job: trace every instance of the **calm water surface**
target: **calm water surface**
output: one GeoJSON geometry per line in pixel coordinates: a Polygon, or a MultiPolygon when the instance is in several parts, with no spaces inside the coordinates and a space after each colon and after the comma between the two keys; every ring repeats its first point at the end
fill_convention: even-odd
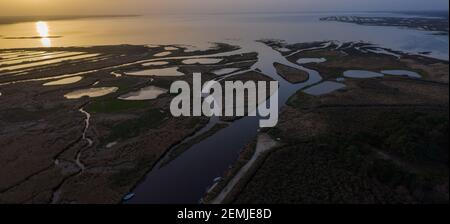
{"type": "MultiPolygon", "coordinates": [[[[448,60],[448,36],[441,36],[431,35],[427,32],[391,27],[381,27],[365,26],[335,22],[319,21],[320,17],[335,15],[343,15],[344,13],[292,13],[288,14],[234,14],[212,15],[162,15],[121,18],[105,18],[33,22],[4,25],[0,25],[0,36],[7,37],[25,37],[42,36],[42,39],[1,39],[0,48],[34,47],[49,46],[82,46],[116,44],[172,44],[193,45],[203,48],[210,46],[212,42],[228,42],[232,40],[252,40],[268,38],[282,39],[291,43],[324,40],[357,41],[364,40],[386,47],[411,52],[432,51],[433,56],[448,60]]],[[[379,13],[345,13],[347,15],[372,16],[406,16],[397,14],[379,13]]]]}

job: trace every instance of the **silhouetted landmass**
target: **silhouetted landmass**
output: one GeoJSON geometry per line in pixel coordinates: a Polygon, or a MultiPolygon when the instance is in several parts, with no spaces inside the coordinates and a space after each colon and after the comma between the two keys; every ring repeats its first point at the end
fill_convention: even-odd
{"type": "Polygon", "coordinates": [[[415,17],[409,18],[387,17],[371,17],[349,16],[333,16],[329,17],[324,17],[319,20],[324,21],[335,21],[339,22],[352,23],[361,25],[380,26],[387,26],[402,27],[414,29],[419,30],[440,32],[437,34],[444,35],[448,35],[449,27],[448,18],[421,18],[415,17]]]}

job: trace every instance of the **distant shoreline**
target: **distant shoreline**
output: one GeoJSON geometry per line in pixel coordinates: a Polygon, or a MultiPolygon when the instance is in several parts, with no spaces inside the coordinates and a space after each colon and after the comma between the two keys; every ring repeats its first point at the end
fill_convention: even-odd
{"type": "Polygon", "coordinates": [[[330,21],[347,23],[351,23],[360,25],[373,26],[382,26],[401,27],[413,29],[423,31],[428,31],[437,32],[433,35],[449,35],[448,23],[448,18],[441,17],[437,18],[432,18],[424,17],[426,18],[418,17],[409,18],[389,17],[372,17],[350,16],[330,16],[320,18],[321,21],[330,21]]]}
{"type": "Polygon", "coordinates": [[[141,15],[90,15],[78,16],[72,15],[74,16],[0,16],[0,25],[4,25],[11,24],[28,22],[41,21],[47,21],[66,20],[84,19],[95,18],[119,18],[134,17],[138,17],[141,15]]]}

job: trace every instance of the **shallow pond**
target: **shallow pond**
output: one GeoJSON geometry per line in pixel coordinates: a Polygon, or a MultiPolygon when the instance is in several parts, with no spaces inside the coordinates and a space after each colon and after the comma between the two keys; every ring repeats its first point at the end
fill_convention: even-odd
{"type": "Polygon", "coordinates": [[[153,56],[157,57],[162,57],[167,56],[172,54],[172,52],[168,51],[164,52],[158,53],[153,56]]]}
{"type": "Polygon", "coordinates": [[[120,96],[119,99],[124,100],[149,100],[158,98],[159,96],[168,92],[168,90],[166,89],[154,86],[150,86],[140,89],[139,91],[131,92],[127,94],[120,96]]]}
{"type": "Polygon", "coordinates": [[[170,47],[165,47],[164,50],[169,51],[175,51],[179,49],[180,48],[175,47],[171,47],[169,46],[170,47]]]}
{"type": "Polygon", "coordinates": [[[301,64],[316,63],[322,63],[328,61],[324,58],[302,58],[298,60],[297,63],[301,64]]]}
{"type": "Polygon", "coordinates": [[[237,71],[241,69],[239,68],[224,68],[222,69],[216,70],[212,72],[213,74],[218,75],[224,75],[232,73],[237,71]]]}
{"type": "Polygon", "coordinates": [[[380,72],[386,75],[403,76],[407,76],[413,78],[421,78],[421,75],[415,72],[404,70],[384,70],[380,72]]]}
{"type": "Polygon", "coordinates": [[[210,58],[200,58],[196,59],[188,59],[183,61],[183,62],[181,63],[190,65],[195,64],[203,64],[201,65],[210,64],[216,64],[222,61],[222,59],[210,58]]]}
{"type": "Polygon", "coordinates": [[[178,71],[178,67],[169,67],[171,68],[155,69],[150,69],[132,72],[128,72],[124,73],[127,75],[136,76],[158,76],[169,77],[184,76],[184,73],[182,73],[178,71]]]}
{"type": "Polygon", "coordinates": [[[45,83],[42,85],[46,86],[49,86],[64,85],[75,83],[80,81],[84,77],[78,76],[73,76],[75,77],[66,78],[50,82],[45,83]]]}
{"type": "Polygon", "coordinates": [[[376,49],[368,49],[368,51],[374,53],[379,54],[383,54],[392,56],[397,58],[398,59],[402,58],[401,57],[401,55],[395,53],[390,51],[385,50],[385,49],[378,48],[376,49]]]}
{"type": "Polygon", "coordinates": [[[141,64],[144,66],[160,66],[167,65],[170,63],[166,61],[155,61],[157,62],[151,62],[141,64]]]}
{"type": "Polygon", "coordinates": [[[362,70],[347,70],[349,71],[345,71],[343,75],[348,78],[370,78],[383,77],[384,75],[380,73],[370,71],[362,70]]]}
{"type": "Polygon", "coordinates": [[[78,99],[84,97],[90,97],[92,98],[104,96],[111,93],[115,92],[119,89],[116,87],[100,87],[98,88],[93,88],[77,90],[66,94],[66,95],[63,96],[68,99],[78,99]]]}

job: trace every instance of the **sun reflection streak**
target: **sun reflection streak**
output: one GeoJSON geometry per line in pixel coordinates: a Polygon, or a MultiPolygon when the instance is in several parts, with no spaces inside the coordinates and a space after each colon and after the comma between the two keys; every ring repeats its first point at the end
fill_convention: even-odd
{"type": "Polygon", "coordinates": [[[49,37],[49,27],[47,23],[42,21],[40,21],[36,23],[36,30],[39,36],[40,38],[41,36],[40,42],[41,40],[41,45],[44,47],[51,47],[51,40],[49,37]]]}
{"type": "Polygon", "coordinates": [[[44,38],[49,36],[49,31],[48,24],[46,22],[40,21],[36,23],[36,29],[40,37],[44,38]]]}
{"type": "Polygon", "coordinates": [[[51,47],[51,39],[49,38],[41,38],[41,40],[40,40],[43,47],[51,47]]]}

